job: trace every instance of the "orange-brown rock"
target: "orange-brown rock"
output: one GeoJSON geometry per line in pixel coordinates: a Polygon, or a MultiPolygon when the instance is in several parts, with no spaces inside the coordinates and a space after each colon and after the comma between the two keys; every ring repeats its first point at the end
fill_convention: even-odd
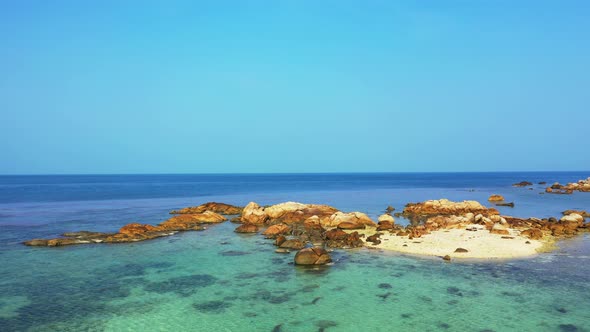
{"type": "Polygon", "coordinates": [[[521,182],[513,184],[512,186],[517,187],[521,187],[532,186],[533,184],[533,183],[526,181],[521,181],[521,182]]]}
{"type": "Polygon", "coordinates": [[[262,234],[267,238],[275,238],[279,235],[288,234],[291,230],[291,229],[288,225],[284,224],[276,224],[268,227],[262,234]]]}
{"type": "Polygon", "coordinates": [[[132,223],[126,225],[121,228],[120,227],[119,233],[128,235],[132,236],[148,232],[158,231],[158,228],[147,224],[132,223]]]}
{"type": "Polygon", "coordinates": [[[231,205],[223,203],[211,202],[206,203],[195,207],[190,207],[184,208],[180,210],[171,211],[170,214],[199,214],[208,211],[226,215],[233,215],[240,214],[243,208],[241,207],[231,205]]]}
{"type": "Polygon", "coordinates": [[[234,232],[239,233],[257,233],[259,229],[257,225],[246,223],[244,223],[236,228],[234,231],[234,232]]]}
{"type": "Polygon", "coordinates": [[[285,236],[281,235],[279,235],[275,240],[274,244],[275,246],[279,246],[284,242],[287,240],[285,236]]]}
{"type": "Polygon", "coordinates": [[[505,200],[503,196],[501,195],[493,194],[495,195],[491,195],[488,199],[488,201],[493,202],[501,202],[505,200]]]}
{"type": "Polygon", "coordinates": [[[321,220],[322,226],[327,227],[336,227],[340,224],[344,222],[348,222],[354,224],[367,225],[365,226],[375,227],[377,226],[374,221],[371,220],[366,214],[359,212],[353,212],[347,213],[341,212],[337,212],[333,214],[327,219],[321,220]]]}
{"type": "Polygon", "coordinates": [[[372,235],[367,237],[366,242],[371,242],[376,245],[381,243],[380,237],[381,235],[380,233],[376,233],[372,235]]]}
{"type": "Polygon", "coordinates": [[[388,221],[379,221],[377,229],[379,231],[391,230],[394,228],[394,224],[392,222],[388,221]]]}
{"type": "Polygon", "coordinates": [[[333,229],[325,232],[326,246],[334,248],[355,248],[363,246],[363,242],[360,238],[359,233],[355,231],[350,233],[345,232],[339,229],[333,229]]]}
{"type": "Polygon", "coordinates": [[[268,215],[264,212],[264,208],[263,208],[254,202],[250,202],[250,203],[246,205],[242,211],[241,219],[243,223],[261,224],[265,223],[268,219],[268,215]]]}
{"type": "Polygon", "coordinates": [[[347,230],[364,229],[367,227],[363,224],[359,224],[351,222],[341,222],[337,227],[338,229],[347,230]]]}
{"type": "Polygon", "coordinates": [[[305,243],[298,239],[287,239],[286,241],[282,242],[279,246],[280,248],[295,249],[301,249],[305,247],[305,243]]]}
{"type": "Polygon", "coordinates": [[[322,248],[316,247],[311,248],[300,249],[295,256],[294,261],[296,265],[322,265],[328,263],[332,261],[330,256],[326,250],[322,248]]]}

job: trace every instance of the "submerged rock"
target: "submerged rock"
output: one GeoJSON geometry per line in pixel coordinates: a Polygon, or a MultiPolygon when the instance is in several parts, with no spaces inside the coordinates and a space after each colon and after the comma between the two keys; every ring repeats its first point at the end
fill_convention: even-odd
{"type": "Polygon", "coordinates": [[[322,265],[328,263],[332,261],[331,257],[325,249],[317,247],[309,248],[301,249],[295,256],[294,261],[296,265],[322,265]]]}

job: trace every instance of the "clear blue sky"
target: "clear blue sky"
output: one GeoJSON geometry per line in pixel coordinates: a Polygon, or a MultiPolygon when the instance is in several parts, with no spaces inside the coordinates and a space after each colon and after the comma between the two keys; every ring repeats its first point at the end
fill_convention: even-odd
{"type": "Polygon", "coordinates": [[[360,1],[15,1],[0,1],[0,174],[57,173],[179,173],[280,172],[447,171],[590,170],[590,1],[504,1],[500,0],[360,1]]]}

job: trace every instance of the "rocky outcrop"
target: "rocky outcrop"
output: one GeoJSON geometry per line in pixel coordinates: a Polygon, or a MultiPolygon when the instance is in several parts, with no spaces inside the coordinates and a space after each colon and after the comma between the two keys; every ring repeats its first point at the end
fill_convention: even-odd
{"type": "Polygon", "coordinates": [[[207,210],[206,212],[197,214],[184,214],[175,216],[163,222],[157,226],[135,223],[128,224],[122,227],[117,233],[79,232],[65,233],[62,238],[58,238],[47,240],[37,239],[25,242],[26,245],[33,246],[60,246],[81,244],[102,243],[118,243],[135,242],[147,240],[174,234],[178,231],[195,231],[204,230],[202,224],[219,223],[228,220],[221,215],[207,210]]]}
{"type": "Polygon", "coordinates": [[[206,203],[195,207],[189,207],[178,210],[174,210],[169,213],[172,214],[199,214],[204,212],[209,211],[225,215],[236,215],[241,213],[243,208],[241,207],[231,205],[223,203],[211,202],[206,203]]]}
{"type": "Polygon", "coordinates": [[[491,195],[488,199],[488,201],[493,202],[501,202],[505,200],[503,196],[502,195],[494,194],[495,195],[491,195]]]}
{"type": "Polygon", "coordinates": [[[316,247],[311,248],[300,249],[295,256],[294,261],[296,265],[323,265],[331,262],[332,260],[330,256],[326,250],[322,248],[316,247]]]}
{"type": "Polygon", "coordinates": [[[403,214],[408,217],[419,216],[448,215],[463,215],[467,213],[470,213],[486,215],[495,215],[500,213],[495,209],[486,207],[475,201],[452,202],[446,199],[442,199],[438,200],[431,200],[419,203],[410,203],[405,206],[403,214]]]}
{"type": "Polygon", "coordinates": [[[548,193],[557,194],[571,194],[575,191],[582,192],[590,192],[590,176],[589,178],[581,180],[577,182],[569,183],[565,185],[561,185],[561,184],[557,182],[552,185],[544,190],[548,193]]]}
{"type": "Polygon", "coordinates": [[[214,223],[219,223],[223,222],[227,220],[224,216],[210,211],[205,211],[204,213],[194,214],[183,214],[172,217],[160,224],[158,227],[161,230],[175,230],[173,231],[192,230],[196,226],[200,227],[201,224],[214,223]]]}

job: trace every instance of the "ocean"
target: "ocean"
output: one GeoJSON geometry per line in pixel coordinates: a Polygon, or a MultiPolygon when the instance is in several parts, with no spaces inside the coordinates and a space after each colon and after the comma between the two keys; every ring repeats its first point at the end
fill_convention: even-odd
{"type": "Polygon", "coordinates": [[[293,254],[277,254],[271,242],[258,235],[233,233],[236,224],[228,222],[210,226],[204,232],[187,232],[139,243],[86,245],[52,248],[23,246],[22,242],[29,239],[55,237],[65,232],[82,230],[113,231],[130,222],[157,224],[168,218],[170,210],[212,201],[241,205],[254,201],[262,205],[291,201],[332,205],[343,211],[362,211],[375,219],[390,205],[401,211],[406,203],[430,199],[477,200],[486,205],[490,194],[500,194],[515,204],[515,208],[499,207],[501,214],[522,217],[559,217],[565,209],[590,209],[590,192],[567,195],[540,194],[545,186],[536,184],[541,181],[566,183],[589,177],[590,172],[517,172],[511,173],[384,173],[360,174],[114,175],[0,176],[0,331],[442,331],[590,331],[590,235],[585,234],[559,242],[558,250],[521,260],[465,261],[444,262],[438,258],[426,258],[368,249],[336,250],[332,253],[334,265],[315,268],[293,266],[293,254]],[[523,180],[534,182],[533,190],[510,186],[523,180]]]}

